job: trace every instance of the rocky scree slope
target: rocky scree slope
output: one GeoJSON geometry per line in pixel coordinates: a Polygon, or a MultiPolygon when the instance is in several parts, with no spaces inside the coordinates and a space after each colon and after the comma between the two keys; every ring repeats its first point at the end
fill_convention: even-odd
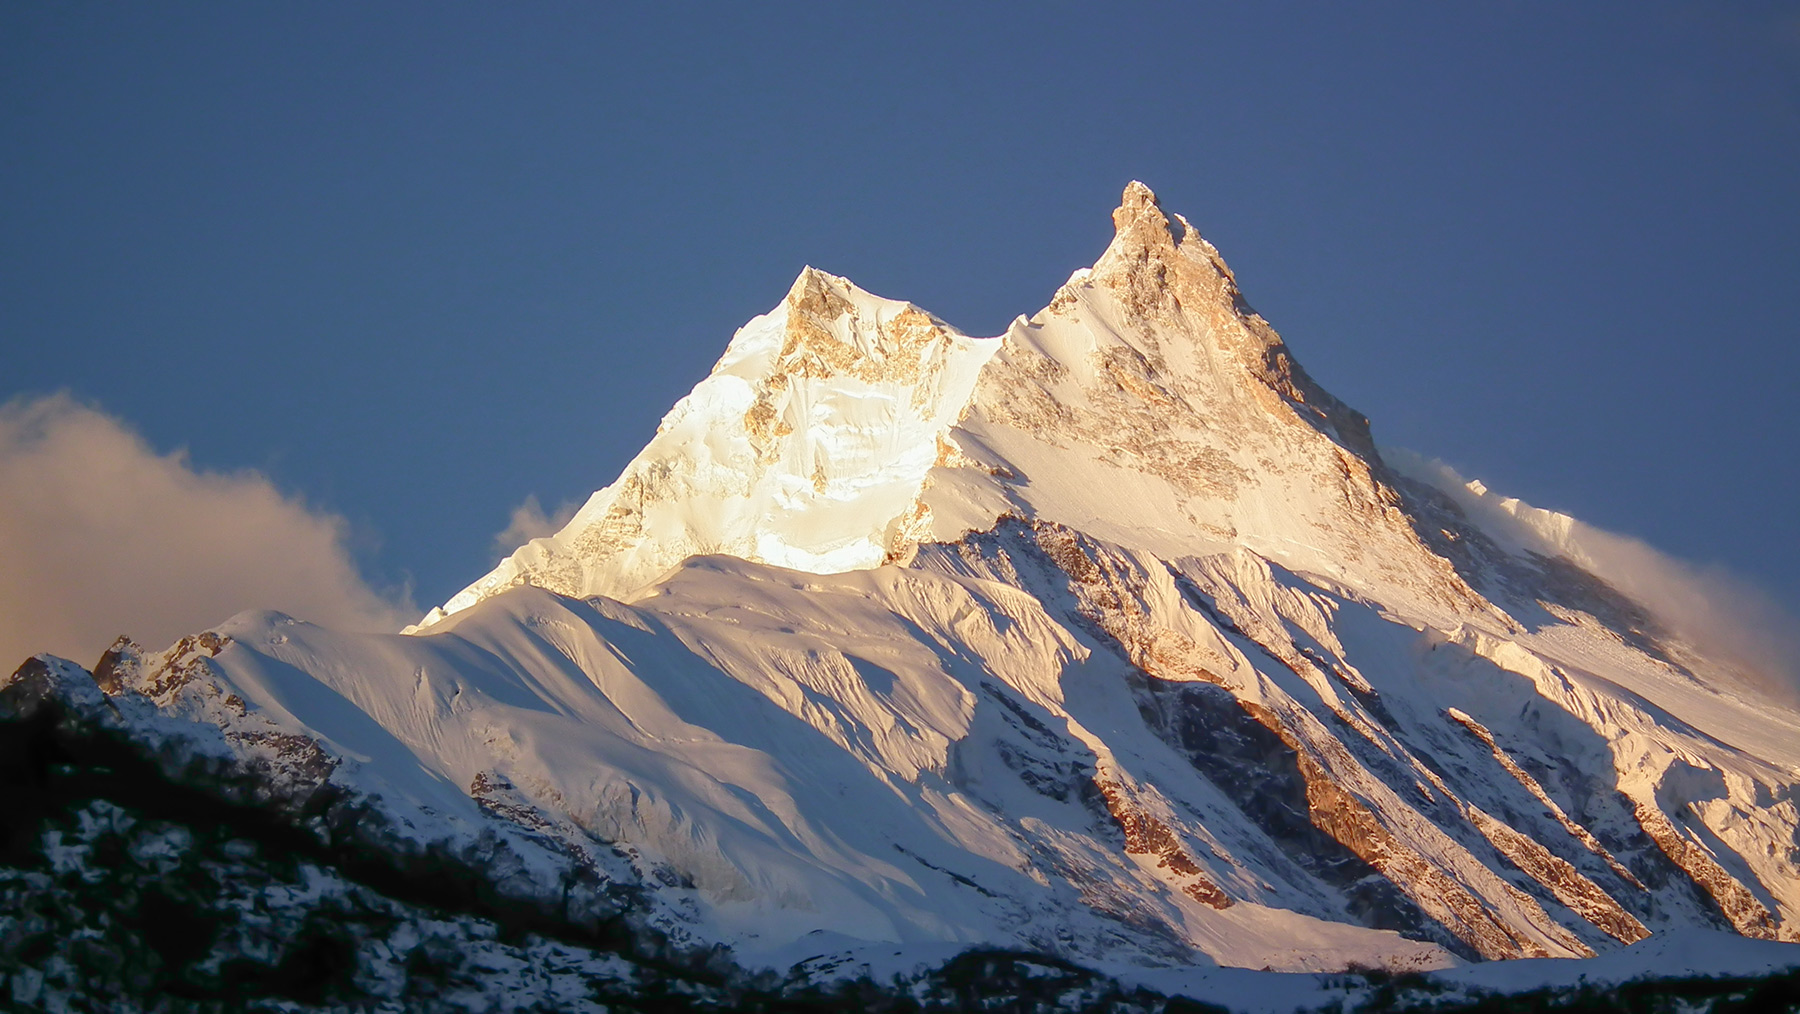
{"type": "Polygon", "coordinates": [[[566,926],[616,924],[674,954],[724,946],[742,967],[878,977],[973,947],[1013,948],[1111,970],[1439,968],[1479,959],[1594,956],[1669,930],[1702,926],[1766,940],[1800,940],[1800,716],[1675,637],[1644,609],[1567,560],[1534,553],[1469,518],[1452,495],[1384,463],[1364,419],[1313,383],[1242,295],[1217,250],[1133,183],[1106,253],[998,339],[968,338],[929,314],[808,268],[779,307],[742,328],[713,373],[671,411],[646,449],[556,535],[532,542],[403,635],[344,634],[271,613],[245,614],[154,655],[122,642],[94,672],[40,658],[49,697],[83,696],[177,775],[230,770],[235,790],[302,815],[354,798],[356,841],[374,853],[462,865],[511,907],[566,926]]]}

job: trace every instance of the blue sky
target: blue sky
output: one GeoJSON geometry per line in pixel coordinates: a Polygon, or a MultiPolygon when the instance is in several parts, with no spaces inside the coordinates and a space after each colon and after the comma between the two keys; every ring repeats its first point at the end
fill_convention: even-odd
{"type": "Polygon", "coordinates": [[[807,262],[924,306],[973,334],[996,334],[1102,250],[1122,184],[1141,177],[1221,248],[1249,297],[1321,383],[1372,417],[1378,440],[1434,455],[1501,491],[1744,575],[1800,603],[1800,422],[1800,6],[1652,2],[1627,4],[864,5],[329,4],[5,5],[0,21],[0,400],[67,390],[208,470],[260,469],[283,490],[351,520],[358,563],[378,586],[411,582],[420,604],[440,601],[493,563],[492,539],[528,493],[552,506],[611,481],[672,402],[705,374],[737,325],[774,305],[807,262]]]}

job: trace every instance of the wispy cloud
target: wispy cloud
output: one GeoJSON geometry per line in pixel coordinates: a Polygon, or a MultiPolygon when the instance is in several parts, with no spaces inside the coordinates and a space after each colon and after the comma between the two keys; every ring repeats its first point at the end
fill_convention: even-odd
{"type": "Polygon", "coordinates": [[[160,455],[123,422],[62,394],[0,404],[0,668],[7,670],[33,653],[48,651],[91,665],[114,637],[124,632],[154,648],[248,608],[273,608],[326,625],[349,629],[394,630],[417,614],[405,594],[381,594],[364,583],[345,546],[346,522],[285,495],[260,473],[209,473],[193,468],[182,451],[160,455]]]}
{"type": "Polygon", "coordinates": [[[1457,500],[1476,523],[1505,543],[1553,557],[1564,556],[1640,604],[1688,644],[1713,661],[1725,663],[1767,687],[1791,696],[1800,694],[1800,623],[1771,595],[1722,567],[1695,564],[1672,557],[1637,539],[1600,529],[1568,516],[1495,495],[1477,482],[1473,484],[1442,462],[1395,449],[1382,448],[1383,457],[1402,472],[1440,488],[1457,500]]]}
{"type": "Polygon", "coordinates": [[[566,502],[547,515],[535,495],[528,495],[523,503],[513,510],[508,527],[495,535],[493,548],[498,557],[503,557],[534,539],[552,535],[567,525],[579,508],[580,503],[566,502]]]}

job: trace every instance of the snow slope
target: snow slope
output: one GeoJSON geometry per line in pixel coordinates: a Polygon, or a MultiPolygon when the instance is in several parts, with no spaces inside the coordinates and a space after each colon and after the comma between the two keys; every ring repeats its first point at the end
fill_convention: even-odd
{"type": "Polygon", "coordinates": [[[1316,385],[1243,298],[1218,252],[1137,183],[1126,190],[1106,253],[998,339],[969,339],[922,311],[808,268],[779,307],[742,328],[711,375],[673,409],[647,448],[558,534],[529,544],[403,635],[347,635],[272,613],[245,614],[155,656],[122,649],[94,674],[111,699],[220,730],[217,750],[258,759],[274,784],[336,785],[379,800],[394,845],[507,834],[513,890],[551,892],[566,862],[643,887],[653,925],[673,939],[725,943],[750,966],[901,967],[980,943],[1141,970],[1443,968],[1478,959],[1585,957],[1695,927],[1769,940],[1800,940],[1800,715],[1755,693],[1578,564],[1500,531],[1445,492],[1388,467],[1362,418],[1316,385]]]}
{"type": "Polygon", "coordinates": [[[740,329],[711,373],[663,419],[654,438],[614,483],[596,492],[558,534],[534,540],[426,618],[425,626],[509,587],[527,583],[576,597],[599,594],[627,599],[691,555],[721,553],[824,574],[879,566],[895,548],[916,537],[916,520],[907,515],[940,451],[939,439],[960,413],[978,373],[1000,343],[968,338],[913,305],[871,296],[845,280],[807,267],[779,306],[740,329]]]}

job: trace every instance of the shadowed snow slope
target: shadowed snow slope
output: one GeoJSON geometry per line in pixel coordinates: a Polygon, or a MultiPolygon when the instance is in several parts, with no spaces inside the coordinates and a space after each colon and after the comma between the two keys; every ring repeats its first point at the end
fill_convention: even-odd
{"type": "Polygon", "coordinates": [[[152,657],[123,644],[95,674],[107,693],[221,731],[221,744],[303,795],[326,783],[379,799],[394,842],[514,835],[513,891],[555,892],[560,863],[641,885],[654,925],[677,940],[727,943],[744,963],[783,967],[822,954],[939,954],[943,946],[999,945],[1116,967],[1436,968],[1471,959],[1594,956],[1679,927],[1800,940],[1799,716],[1724,677],[1721,665],[1575,563],[1487,531],[1446,494],[1388,468],[1361,417],[1314,384],[1243,297],[1217,251],[1137,183],[1127,188],[1108,251],[999,339],[969,339],[922,311],[808,268],[779,307],[742,328],[711,375],[673,409],[645,450],[557,534],[531,542],[405,635],[341,634],[275,614],[247,614],[152,657]]]}

